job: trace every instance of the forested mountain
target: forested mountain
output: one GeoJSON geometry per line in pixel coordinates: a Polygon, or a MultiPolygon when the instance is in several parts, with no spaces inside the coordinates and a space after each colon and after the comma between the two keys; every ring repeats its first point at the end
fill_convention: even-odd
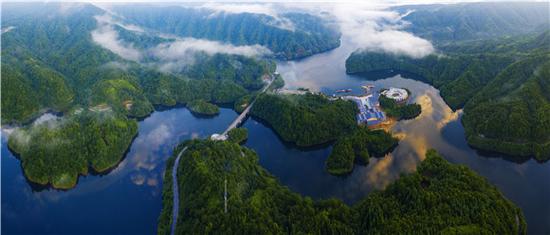
{"type": "Polygon", "coordinates": [[[13,29],[2,33],[2,123],[20,126],[13,134],[26,137],[10,140],[9,145],[12,150],[20,155],[26,176],[33,182],[52,185],[61,188],[73,187],[78,174],[86,174],[89,166],[98,171],[103,171],[116,164],[122,157],[137,132],[137,118],[145,117],[153,111],[153,105],[167,105],[184,104],[197,100],[218,104],[231,104],[242,97],[258,90],[264,85],[262,78],[264,74],[273,72],[275,68],[273,62],[259,58],[251,58],[239,55],[221,54],[209,54],[198,51],[188,56],[193,61],[168,71],[162,70],[165,61],[150,56],[146,50],[174,40],[130,30],[117,24],[111,25],[118,36],[118,43],[131,46],[142,53],[144,59],[135,61],[122,58],[119,52],[94,40],[92,34],[101,26],[96,17],[107,13],[93,5],[84,3],[5,3],[2,9],[2,25],[13,29]],[[30,125],[31,120],[48,111],[63,113],[62,120],[55,125],[30,125]],[[44,158],[55,162],[38,160],[44,158]],[[83,150],[75,152],[72,148],[83,150]],[[103,162],[97,166],[96,161],[103,162]]]}
{"type": "Polygon", "coordinates": [[[550,27],[548,6],[548,2],[509,2],[503,3],[480,2],[476,3],[466,3],[423,5],[402,6],[391,8],[401,13],[405,13],[410,12],[402,19],[411,23],[404,28],[420,37],[425,38],[438,43],[458,40],[489,39],[496,37],[517,35],[536,32],[550,27]]]}
{"type": "Polygon", "coordinates": [[[550,159],[550,102],[547,85],[550,81],[550,46],[549,30],[543,33],[527,36],[520,36],[498,40],[476,41],[465,41],[441,46],[438,54],[433,54],[419,59],[415,59],[405,56],[375,52],[355,52],[346,61],[346,72],[359,74],[370,71],[392,69],[416,74],[415,78],[423,80],[440,89],[442,96],[452,109],[465,108],[463,121],[469,143],[481,149],[492,150],[516,156],[534,156],[540,160],[550,159]],[[506,123],[507,128],[502,128],[502,123],[506,123]]]}
{"type": "Polygon", "coordinates": [[[201,38],[231,43],[235,45],[251,45],[258,44],[267,47],[280,59],[293,59],[300,58],[335,48],[340,45],[340,33],[334,29],[327,26],[323,19],[311,15],[299,13],[287,13],[279,15],[280,19],[264,14],[242,13],[231,13],[219,12],[205,8],[200,8],[191,6],[156,6],[145,4],[138,5],[113,7],[113,11],[125,18],[130,23],[158,32],[185,37],[201,38]]]}
{"type": "MultiPolygon", "coordinates": [[[[202,233],[265,234],[401,234],[413,231],[418,234],[526,234],[526,225],[521,210],[505,199],[499,191],[485,180],[464,166],[453,165],[447,162],[433,150],[428,151],[425,159],[419,166],[416,172],[405,175],[390,185],[383,191],[374,192],[351,207],[335,199],[314,201],[310,198],[300,196],[283,186],[258,163],[259,159],[255,152],[249,149],[227,141],[193,140],[179,146],[174,155],[185,146],[189,147],[181,157],[177,173],[180,201],[176,233],[181,234],[190,231],[202,233]],[[227,186],[227,212],[224,212],[224,204],[225,182],[227,186]]],[[[169,234],[172,217],[172,171],[166,171],[164,179],[163,200],[163,209],[159,219],[158,234],[169,234]]],[[[168,163],[168,169],[173,168],[174,156],[168,163]]]]}
{"type": "Polygon", "coordinates": [[[507,67],[492,80],[466,104],[463,120],[467,137],[469,143],[483,149],[495,149],[501,152],[513,155],[526,156],[534,155],[538,161],[545,161],[550,159],[550,54],[530,56],[507,67]]]}

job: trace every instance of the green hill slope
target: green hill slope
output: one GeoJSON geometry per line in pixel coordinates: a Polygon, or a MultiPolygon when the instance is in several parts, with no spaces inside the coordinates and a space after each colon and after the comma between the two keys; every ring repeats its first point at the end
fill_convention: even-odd
{"type": "Polygon", "coordinates": [[[442,47],[444,54],[432,55],[418,59],[390,54],[370,52],[355,52],[346,61],[346,69],[348,73],[359,74],[371,71],[392,69],[416,74],[422,80],[433,85],[441,91],[441,95],[450,107],[454,109],[464,108],[464,122],[468,143],[481,149],[494,151],[517,156],[534,156],[539,160],[550,160],[550,136],[548,107],[550,103],[548,95],[550,49],[549,31],[536,35],[502,39],[501,44],[497,40],[479,41],[474,43],[462,42],[442,47]]]}
{"type": "MultiPolygon", "coordinates": [[[[199,233],[268,234],[400,234],[415,231],[415,234],[451,234],[458,232],[476,234],[482,233],[495,234],[526,234],[525,221],[520,209],[504,198],[497,189],[465,166],[453,165],[449,163],[433,150],[428,151],[425,159],[418,167],[416,172],[405,175],[390,185],[383,191],[374,192],[351,207],[335,199],[315,201],[309,198],[300,196],[283,186],[258,163],[258,157],[254,151],[227,141],[194,140],[185,144],[188,148],[182,156],[177,174],[179,187],[180,205],[176,234],[182,234],[189,230],[199,233]],[[224,204],[225,184],[227,184],[227,213],[224,212],[224,204]]],[[[159,221],[158,234],[168,234],[170,229],[172,206],[171,171],[166,171],[163,193],[163,208],[159,221]]],[[[168,162],[168,168],[174,165],[173,158],[168,162]]]]}

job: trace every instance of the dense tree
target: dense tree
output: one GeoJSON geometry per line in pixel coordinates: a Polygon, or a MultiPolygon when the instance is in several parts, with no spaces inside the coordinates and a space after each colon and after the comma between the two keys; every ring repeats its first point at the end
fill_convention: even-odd
{"type": "Polygon", "coordinates": [[[397,145],[398,140],[383,130],[370,130],[366,127],[360,127],[351,134],[339,138],[336,142],[333,149],[326,162],[326,169],[330,174],[339,175],[343,175],[351,173],[353,169],[354,163],[364,165],[368,164],[370,156],[381,157],[397,145]]]}
{"type": "Polygon", "coordinates": [[[293,142],[300,146],[311,146],[326,143],[337,139],[338,137],[351,132],[357,127],[355,116],[357,112],[357,108],[353,102],[341,100],[331,101],[323,95],[309,93],[304,95],[289,95],[263,94],[258,97],[255,104],[252,108],[251,115],[261,119],[268,123],[280,135],[282,139],[289,142],[293,142]]]}
{"type": "Polygon", "coordinates": [[[87,175],[89,167],[98,172],[102,172],[114,166],[120,161],[133,138],[137,133],[137,122],[114,114],[109,111],[99,112],[82,111],[82,113],[73,115],[65,119],[51,120],[24,128],[16,129],[11,135],[8,142],[10,149],[17,153],[22,162],[24,173],[30,181],[41,184],[51,184],[53,187],[67,189],[75,186],[79,174],[87,175]]]}
{"type": "Polygon", "coordinates": [[[114,108],[116,111],[132,117],[143,117],[149,114],[153,109],[153,107],[137,83],[132,81],[136,79],[122,79],[101,80],[93,88],[91,105],[93,106],[107,104],[114,108]]]}
{"type": "MultiPolygon", "coordinates": [[[[504,197],[496,188],[464,166],[450,164],[434,151],[430,150],[416,172],[403,176],[384,190],[374,192],[350,208],[337,199],[315,201],[292,192],[288,188],[283,186],[258,163],[258,157],[254,151],[231,142],[226,141],[192,140],[180,145],[178,149],[187,146],[187,150],[182,156],[177,174],[179,187],[180,205],[176,233],[181,234],[191,231],[198,233],[271,234],[400,234],[414,232],[420,234],[449,233],[460,231],[474,232],[479,231],[498,234],[526,234],[526,224],[521,210],[504,197]],[[226,213],[224,194],[228,195],[226,213]]],[[[163,193],[163,208],[159,222],[158,234],[169,234],[171,222],[172,196],[171,171],[166,171],[163,193]]],[[[173,164],[173,157],[167,165],[173,164]]]]}
{"type": "Polygon", "coordinates": [[[191,112],[202,115],[216,115],[220,113],[219,107],[213,104],[207,102],[203,100],[195,100],[188,103],[187,102],[187,106],[191,112]]]}
{"type": "MultiPolygon", "coordinates": [[[[550,159],[550,122],[548,118],[550,102],[549,92],[550,56],[550,30],[541,34],[476,42],[461,42],[441,47],[449,51],[447,55],[432,55],[418,59],[382,53],[364,52],[353,53],[345,62],[348,73],[362,73],[370,71],[392,69],[409,72],[419,75],[411,77],[422,80],[439,88],[444,99],[452,109],[464,108],[464,115],[462,119],[466,132],[466,136],[469,144],[478,148],[521,157],[532,156],[541,161],[550,159]]],[[[386,104],[385,100],[381,98],[381,105],[386,104]]],[[[406,112],[415,113],[412,108],[406,112]]],[[[388,111],[389,116],[394,112],[388,111]]]]}
{"type": "Polygon", "coordinates": [[[263,14],[244,13],[240,14],[220,14],[205,8],[200,9],[192,7],[178,6],[156,6],[135,4],[131,6],[113,7],[113,11],[124,17],[131,23],[165,33],[177,35],[183,37],[190,37],[221,41],[237,45],[262,45],[270,49],[276,57],[283,59],[295,59],[326,51],[338,47],[340,43],[340,33],[328,26],[322,18],[302,13],[289,13],[281,14],[279,19],[263,14]]]}
{"type": "MultiPolygon", "coordinates": [[[[14,136],[25,136],[26,138],[10,137],[9,147],[20,155],[25,174],[31,181],[42,184],[50,184],[58,188],[73,188],[79,174],[86,174],[90,165],[95,171],[104,171],[115,165],[124,156],[124,152],[137,132],[136,120],[128,118],[142,118],[153,112],[153,105],[168,105],[185,104],[197,100],[218,104],[232,104],[243,96],[252,94],[264,86],[263,75],[275,71],[275,63],[269,60],[235,55],[195,53],[194,62],[170,73],[162,72],[156,61],[147,59],[141,63],[126,60],[93,41],[90,33],[97,28],[96,16],[105,14],[104,10],[87,3],[79,3],[67,8],[63,3],[8,3],[2,5],[2,25],[14,27],[11,31],[2,34],[2,86],[2,124],[15,124],[21,126],[14,136]],[[32,120],[48,110],[64,115],[54,129],[44,125],[30,125],[32,120]]],[[[121,40],[139,49],[149,48],[174,40],[162,38],[154,34],[148,34],[131,31],[115,24],[113,28],[121,40]]],[[[210,110],[214,105],[201,103],[200,107],[210,110]]]]}
{"type": "Polygon", "coordinates": [[[408,119],[412,119],[420,115],[421,111],[421,106],[415,103],[413,104],[398,104],[394,99],[388,98],[382,95],[379,98],[380,105],[384,111],[387,116],[395,118],[398,120],[408,119]]]}
{"type": "Polygon", "coordinates": [[[479,2],[475,3],[445,4],[400,6],[394,7],[391,10],[395,10],[403,14],[407,13],[402,19],[412,23],[405,26],[405,30],[409,31],[421,37],[437,42],[443,42],[463,40],[471,40],[488,39],[497,37],[519,35],[534,32],[540,29],[547,29],[550,25],[548,21],[549,14],[547,10],[547,4],[540,2],[514,2],[500,3],[479,2]]]}
{"type": "Polygon", "coordinates": [[[248,130],[245,128],[233,128],[227,133],[228,135],[228,141],[234,142],[239,144],[245,142],[248,137],[248,130]]]}

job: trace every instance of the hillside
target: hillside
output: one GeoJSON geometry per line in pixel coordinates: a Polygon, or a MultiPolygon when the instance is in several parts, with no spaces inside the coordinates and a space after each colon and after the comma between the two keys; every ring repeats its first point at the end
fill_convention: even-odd
{"type": "Polygon", "coordinates": [[[318,17],[301,13],[287,13],[280,15],[280,19],[265,14],[216,12],[210,9],[183,5],[171,6],[153,6],[145,4],[135,4],[130,6],[124,5],[112,9],[133,24],[159,32],[185,37],[190,37],[228,42],[237,45],[251,45],[258,44],[269,48],[280,59],[294,59],[301,58],[332,49],[340,45],[340,33],[334,29],[326,26],[326,22],[318,17]]]}
{"type": "Polygon", "coordinates": [[[443,98],[452,109],[464,108],[464,122],[468,143],[481,149],[495,151],[516,156],[534,156],[539,160],[548,160],[550,156],[550,124],[548,108],[550,101],[547,95],[549,79],[550,42],[547,31],[541,34],[502,39],[502,44],[495,40],[479,41],[473,43],[461,42],[443,47],[440,54],[434,54],[418,59],[397,55],[374,52],[355,52],[346,61],[347,73],[356,74],[379,70],[393,70],[409,72],[419,76],[412,77],[433,85],[440,90],[443,98]],[[502,128],[502,123],[506,123],[507,128],[502,128]]]}
{"type": "Polygon", "coordinates": [[[418,36],[440,43],[453,41],[481,39],[491,39],[496,37],[521,35],[535,32],[550,28],[548,3],[544,2],[508,2],[504,3],[484,2],[471,3],[441,4],[400,6],[391,9],[403,13],[410,12],[402,19],[411,23],[406,26],[404,29],[418,36]]]}
{"type": "MultiPolygon", "coordinates": [[[[485,180],[464,166],[450,164],[433,150],[428,151],[425,159],[419,166],[416,172],[403,176],[383,191],[374,192],[351,207],[335,199],[314,201],[310,198],[300,196],[279,183],[275,178],[259,165],[258,157],[254,151],[227,141],[194,140],[184,143],[188,148],[182,156],[177,175],[179,185],[180,205],[176,233],[181,235],[185,231],[192,231],[200,233],[270,234],[299,234],[303,233],[320,234],[398,234],[414,231],[418,234],[453,233],[526,234],[526,226],[521,210],[505,199],[499,191],[485,180]],[[227,213],[224,212],[224,202],[225,184],[227,184],[227,213]]],[[[172,204],[171,171],[166,171],[163,193],[163,208],[159,221],[158,234],[169,234],[172,204]]],[[[173,159],[168,163],[169,168],[173,163],[173,159]]]]}
{"type": "MultiPolygon", "coordinates": [[[[16,127],[13,136],[26,136],[22,139],[10,138],[9,146],[11,150],[20,156],[25,174],[32,182],[51,185],[57,188],[72,188],[76,182],[79,174],[87,174],[89,167],[99,172],[105,171],[114,166],[121,160],[137,131],[137,118],[142,118],[154,111],[154,105],[172,106],[199,100],[219,104],[232,104],[237,100],[260,89],[263,85],[262,75],[275,70],[273,62],[259,58],[252,58],[240,55],[196,53],[191,55],[193,62],[168,73],[160,70],[164,62],[157,58],[144,56],[143,60],[127,60],[117,51],[94,40],[92,34],[101,25],[95,16],[107,14],[104,10],[87,3],[62,4],[58,3],[7,3],[2,5],[2,24],[13,28],[9,32],[2,32],[2,87],[2,124],[16,127]],[[48,111],[63,115],[54,125],[36,125],[31,123],[38,117],[48,111]]],[[[112,26],[120,36],[119,42],[129,43],[139,49],[152,48],[159,44],[171,42],[152,34],[143,34],[118,26],[112,26]]]]}

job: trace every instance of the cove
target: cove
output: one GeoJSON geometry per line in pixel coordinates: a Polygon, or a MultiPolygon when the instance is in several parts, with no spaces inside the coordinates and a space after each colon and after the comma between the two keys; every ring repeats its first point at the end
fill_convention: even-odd
{"type": "MultiPolygon", "coordinates": [[[[354,94],[361,92],[360,85],[373,84],[376,90],[392,86],[408,88],[412,93],[411,100],[422,105],[422,114],[415,119],[398,122],[392,129],[392,133],[402,138],[395,150],[383,158],[374,159],[365,167],[356,165],[353,174],[343,178],[328,175],[324,170],[324,161],[330,152],[329,148],[294,157],[310,159],[295,159],[278,150],[258,151],[263,166],[293,190],[314,198],[338,197],[349,203],[355,202],[375,189],[381,189],[398,178],[400,174],[414,171],[418,163],[422,160],[427,149],[434,148],[451,162],[466,165],[495,185],[506,197],[515,203],[522,209],[527,221],[529,234],[545,234],[550,232],[550,204],[548,200],[550,193],[550,162],[540,163],[532,159],[521,162],[510,161],[505,155],[481,153],[468,146],[461,121],[462,111],[453,112],[442,99],[437,89],[425,83],[405,78],[412,78],[410,74],[400,75],[392,71],[365,74],[361,77],[346,75],[345,70],[345,59],[357,48],[344,34],[341,47],[334,50],[298,61],[278,62],[278,71],[285,79],[287,89],[294,89],[302,87],[332,95],[337,90],[350,88],[354,94]],[[282,157],[286,160],[272,160],[282,157]]],[[[249,135],[249,147],[256,148],[252,141],[258,138],[252,130],[249,135]]]]}
{"type": "Polygon", "coordinates": [[[2,234],[77,234],[82,232],[96,234],[155,234],[162,201],[162,180],[166,159],[171,156],[173,147],[185,139],[206,137],[213,133],[224,130],[237,115],[233,110],[222,108],[219,115],[211,118],[203,118],[195,116],[185,108],[179,108],[156,111],[139,123],[138,135],[134,140],[125,158],[111,171],[105,174],[81,176],[75,188],[65,191],[39,187],[27,181],[22,172],[21,163],[8,149],[6,136],[2,135],[1,159],[2,181],[2,234]]]}

